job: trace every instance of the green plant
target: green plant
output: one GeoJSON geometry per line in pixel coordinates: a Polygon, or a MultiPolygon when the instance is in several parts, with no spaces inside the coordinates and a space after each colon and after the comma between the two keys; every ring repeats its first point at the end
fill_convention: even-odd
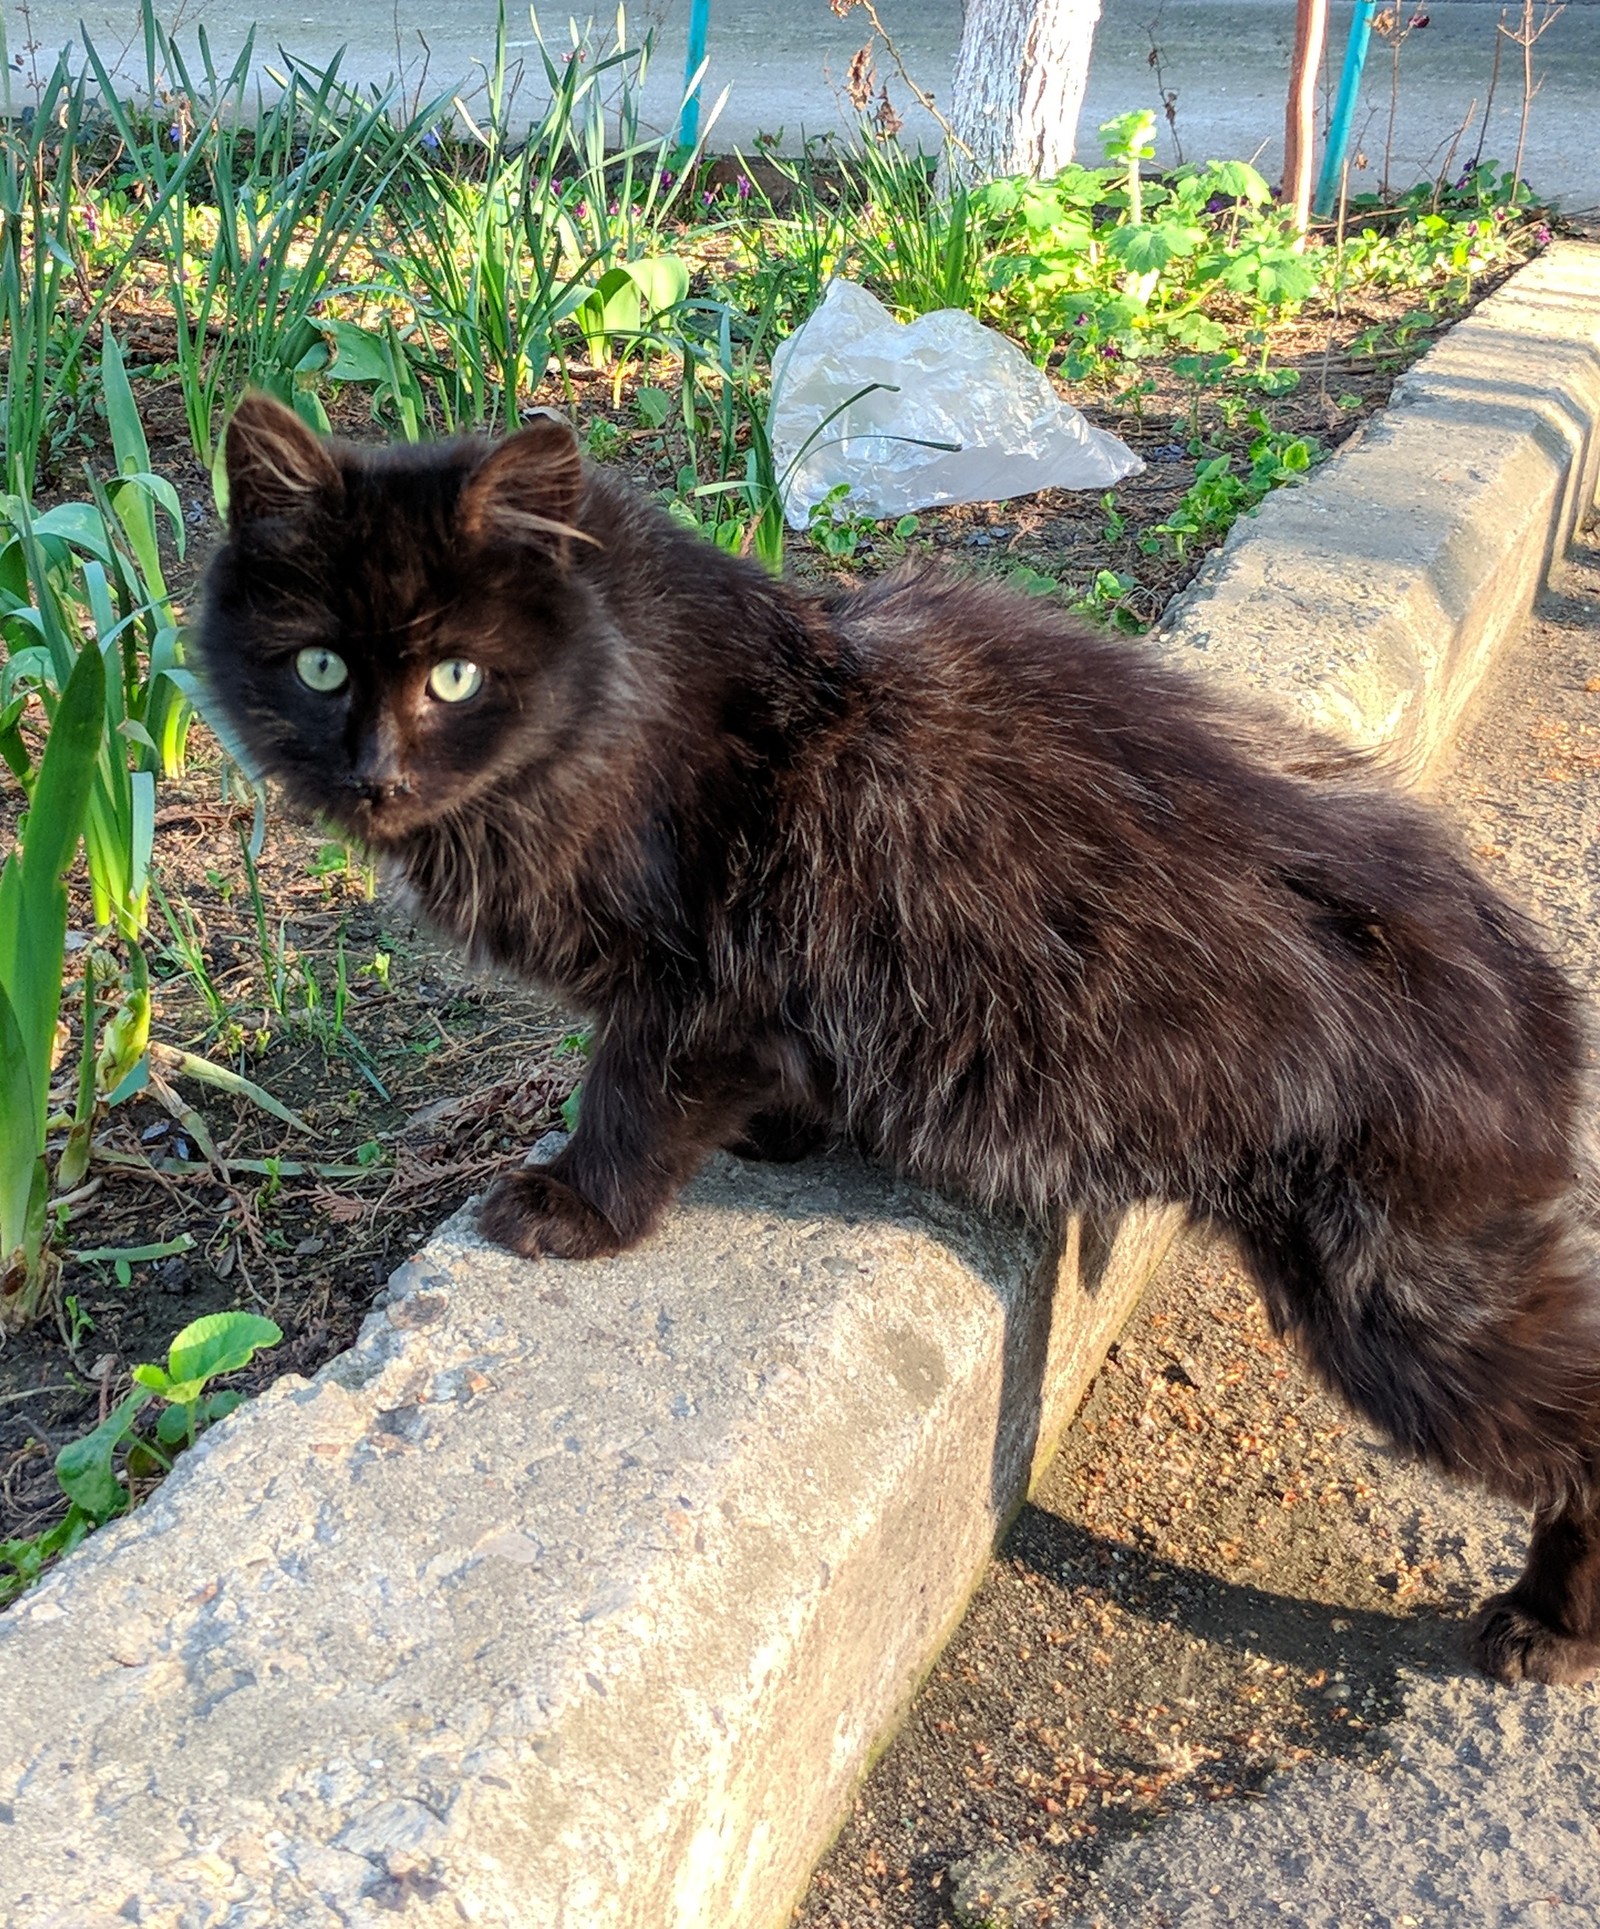
{"type": "Polygon", "coordinates": [[[90,1433],[60,1449],[55,1462],[56,1479],[70,1503],[65,1518],[38,1536],[0,1542],[0,1605],[8,1604],[37,1580],[47,1564],[78,1545],[92,1530],[128,1510],[133,1500],[131,1484],[118,1476],[118,1457],[130,1466],[139,1461],[153,1471],[169,1470],[173,1452],[194,1444],[200,1432],[233,1410],[243,1397],[234,1390],[210,1391],[211,1381],[244,1368],[258,1350],[281,1342],[282,1331],[273,1321],[251,1313],[236,1311],[206,1315],[185,1327],[171,1342],[165,1367],[144,1363],[133,1368],[134,1387],[90,1433]],[[138,1417],[153,1399],[163,1402],[153,1437],[137,1430],[138,1417]]]}
{"type": "Polygon", "coordinates": [[[1006,573],[1005,582],[1009,587],[1023,594],[1041,598],[1059,597],[1062,585],[1058,577],[1019,561],[1006,573]]]}
{"type": "Polygon", "coordinates": [[[954,175],[945,194],[938,191],[934,165],[923,153],[907,154],[895,139],[883,140],[867,132],[859,149],[839,162],[847,186],[841,209],[848,253],[859,263],[867,280],[898,315],[907,319],[945,308],[977,309],[982,301],[986,229],[967,187],[954,175]]]}
{"type": "Polygon", "coordinates": [[[76,285],[81,270],[77,251],[76,216],[78,153],[84,117],[85,83],[70,73],[63,53],[29,114],[20,112],[12,97],[12,68],[0,23],[0,334],[7,346],[3,401],[5,486],[22,494],[33,491],[41,450],[51,434],[63,395],[71,386],[77,358],[65,339],[64,295],[76,285]]]}
{"type": "Polygon", "coordinates": [[[632,404],[641,422],[647,429],[662,430],[671,418],[675,405],[673,398],[666,390],[652,386],[645,386],[636,391],[632,404]]]}
{"type": "Polygon", "coordinates": [[[560,73],[540,123],[519,144],[511,134],[505,10],[501,0],[493,60],[488,73],[485,124],[469,123],[480,153],[480,180],[425,164],[411,170],[408,194],[388,200],[395,238],[374,251],[393,288],[407,290],[418,315],[422,339],[407,351],[419,388],[425,383],[444,427],[514,425],[520,400],[544,373],[559,328],[590,296],[596,253],[572,254],[545,156],[565,143],[567,125],[599,77],[574,60],[560,73]]]}
{"type": "Polygon", "coordinates": [[[204,29],[199,30],[199,76],[154,14],[154,0],[140,0],[149,97],[171,102],[171,127],[153,126],[123,101],[91,40],[85,54],[99,84],[101,109],[146,178],[161,237],[167,301],[176,329],[176,363],[193,449],[208,466],[216,459],[221,405],[251,383],[271,389],[321,427],[327,424],[313,390],[326,356],[312,311],[336,289],[346,259],[443,104],[431,103],[407,126],[394,123],[389,93],[369,97],[340,78],[338,56],[323,70],[290,60],[276,90],[250,92],[254,29],[225,73],[216,68],[204,29]],[[205,189],[203,202],[194,194],[196,175],[205,189]]]}
{"type": "Polygon", "coordinates": [[[625,362],[629,351],[650,345],[667,347],[659,326],[688,296],[691,278],[686,263],[676,255],[662,255],[627,261],[605,270],[572,313],[595,367],[608,367],[619,349],[625,362]]]}
{"type": "MultiPolygon", "coordinates": [[[[211,1380],[241,1370],[260,1348],[278,1344],[284,1335],[274,1322],[258,1315],[237,1311],[207,1315],[189,1325],[170,1344],[166,1368],[151,1364],[135,1365],[132,1376],[137,1386],[164,1402],[155,1434],[163,1446],[193,1445],[200,1430],[233,1410],[243,1397],[234,1390],[207,1392],[211,1380]]],[[[58,1457],[57,1472],[67,1486],[58,1457]]]]}
{"type": "Polygon", "coordinates": [[[1099,130],[1106,159],[1113,169],[1121,168],[1124,172],[1123,194],[1128,225],[1138,226],[1143,218],[1142,180],[1142,163],[1154,158],[1155,115],[1148,110],[1139,109],[1115,118],[1101,125],[1099,130]]]}
{"type": "Polygon", "coordinates": [[[1077,612],[1091,616],[1127,634],[1141,634],[1147,627],[1133,606],[1140,587],[1133,578],[1121,572],[1101,568],[1095,575],[1082,594],[1071,598],[1071,607],[1077,612]]]}
{"type": "MultiPolygon", "coordinates": [[[[598,37],[569,19],[569,48],[558,53],[547,41],[535,7],[529,14],[553,108],[530,134],[556,198],[569,255],[615,267],[668,252],[665,243],[670,226],[687,211],[708,136],[726,98],[726,91],[702,116],[694,145],[680,150],[669,135],[649,133],[643,98],[652,57],[653,35],[631,42],[625,8],[618,6],[609,38],[598,37]]],[[[683,103],[681,97],[663,124],[676,127],[683,103]]]]}
{"type": "Polygon", "coordinates": [[[1114,491],[1107,490],[1100,498],[1100,506],[1105,517],[1104,532],[1105,539],[1112,543],[1120,541],[1126,533],[1127,518],[1117,505],[1114,491]]]}
{"type": "Polygon", "coordinates": [[[1168,542],[1180,560],[1194,541],[1214,539],[1226,533],[1238,515],[1258,504],[1273,488],[1299,480],[1324,454],[1314,440],[1273,430],[1263,413],[1254,410],[1249,418],[1257,432],[1249,447],[1249,469],[1242,475],[1235,470],[1232,458],[1224,453],[1199,463],[1194,481],[1170,515],[1139,540],[1141,549],[1154,555],[1168,542]]]}
{"type": "Polygon", "coordinates": [[[680,337],[682,371],[681,407],[691,460],[678,474],[678,495],[670,506],[682,517],[700,527],[722,548],[753,555],[775,574],[782,574],[784,553],[782,478],[778,474],[767,429],[768,351],[777,311],[771,303],[752,319],[739,316],[725,304],[707,303],[684,313],[683,323],[707,317],[715,328],[711,339],[690,340],[687,325],[680,337]],[[713,470],[709,480],[700,480],[701,466],[713,470]]]}
{"type": "MultiPolygon", "coordinates": [[[[13,98],[14,71],[0,22],[0,341],[5,350],[0,439],[5,455],[0,487],[31,495],[43,452],[56,448],[70,415],[83,413],[91,396],[82,368],[87,345],[156,223],[154,210],[137,220],[99,200],[84,181],[84,155],[93,138],[86,69],[74,75],[63,52],[27,106],[13,98]]],[[[186,174],[193,157],[184,157],[177,171],[186,174]]]]}
{"type": "Polygon", "coordinates": [[[93,501],[62,503],[35,517],[23,496],[0,497],[0,632],[8,651],[0,670],[0,755],[26,783],[27,747],[16,726],[30,690],[48,708],[85,650],[97,648],[108,659],[103,688],[105,734],[85,827],[95,919],[134,945],[144,928],[157,777],[180,772],[192,713],[177,624],[160,565],[154,513],[158,507],[171,519],[180,556],[183,545],[182,515],[171,484],[150,472],[148,453],[114,337],[106,330],[101,379],[120,468],[107,485],[93,484],[93,501]]]}
{"type": "MultiPolygon", "coordinates": [[[[880,536],[880,520],[869,515],[855,513],[849,505],[850,484],[841,483],[834,486],[808,513],[808,533],[813,543],[825,554],[836,561],[850,561],[863,547],[871,547],[880,536]]],[[[915,515],[904,515],[897,520],[889,533],[891,541],[902,544],[917,532],[920,523],[915,515]]]]}
{"type": "Polygon", "coordinates": [[[53,710],[49,738],[37,767],[27,778],[28,806],[15,848],[0,871],[0,1331],[18,1330],[36,1318],[51,1294],[58,1268],[48,1249],[48,1175],[45,1153],[51,1074],[62,985],[62,964],[68,905],[63,874],[80,842],[105,729],[105,663],[97,648],[81,652],[53,710]]]}
{"type": "Polygon", "coordinates": [[[584,432],[583,443],[585,451],[593,460],[603,462],[611,459],[622,445],[624,438],[623,432],[605,416],[596,416],[591,419],[584,432]]]}

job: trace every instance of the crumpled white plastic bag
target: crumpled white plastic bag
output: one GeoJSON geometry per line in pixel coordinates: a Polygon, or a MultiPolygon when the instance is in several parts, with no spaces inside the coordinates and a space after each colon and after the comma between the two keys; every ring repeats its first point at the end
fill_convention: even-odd
{"type": "Polygon", "coordinates": [[[1120,439],[1087,423],[1015,345],[962,310],[940,310],[901,325],[869,291],[840,277],[831,282],[818,309],[775,350],[768,433],[791,527],[806,528],[811,508],[840,483],[848,483],[850,510],[881,518],[946,503],[1001,500],[1050,487],[1101,490],[1144,465],[1120,439]]]}

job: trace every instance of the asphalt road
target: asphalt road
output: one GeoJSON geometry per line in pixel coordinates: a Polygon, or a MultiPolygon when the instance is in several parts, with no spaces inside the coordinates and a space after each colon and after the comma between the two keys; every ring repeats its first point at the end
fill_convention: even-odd
{"type": "MultiPolygon", "coordinates": [[[[1271,178],[1278,168],[1294,9],[1288,0],[1105,0],[1080,130],[1080,154],[1097,160],[1095,129],[1112,116],[1159,101],[1151,44],[1160,49],[1161,85],[1177,93],[1177,142],[1163,131],[1159,159],[1254,158],[1271,178]]],[[[1358,149],[1369,165],[1355,176],[1357,188],[1376,186],[1386,170],[1396,188],[1441,169],[1454,143],[1458,162],[1476,152],[1492,74],[1501,0],[1415,0],[1402,16],[1428,19],[1400,47],[1394,128],[1388,127],[1395,60],[1385,45],[1373,44],[1356,125],[1358,149]]],[[[869,31],[861,11],[838,16],[827,0],[712,0],[704,97],[708,108],[725,86],[729,99],[714,133],[718,148],[747,147],[759,133],[781,134],[784,151],[794,151],[805,134],[846,130],[837,90],[850,58],[869,31]]],[[[189,35],[203,21],[219,59],[233,54],[253,21],[263,54],[284,47],[319,61],[347,45],[349,72],[378,81],[399,71],[424,92],[469,81],[492,50],[495,0],[465,0],[429,9],[408,0],[348,0],[331,15],[306,10],[307,0],[183,0],[175,9],[189,35]]],[[[1540,191],[1575,209],[1600,205],[1600,146],[1592,138],[1595,103],[1600,100],[1600,3],[1571,0],[1539,43],[1524,172],[1540,191]]],[[[80,16],[103,51],[129,47],[128,72],[143,73],[135,0],[34,0],[28,11],[7,4],[4,15],[13,56],[31,37],[47,53],[75,37],[80,16]]],[[[920,86],[946,102],[962,17],[960,0],[881,0],[878,10],[920,86]]],[[[657,51],[644,98],[661,127],[673,125],[682,88],[689,0],[644,0],[627,11],[631,29],[657,31],[657,51]]],[[[1505,43],[1484,154],[1508,164],[1515,153],[1522,98],[1519,51],[1505,43]]],[[[569,13],[612,21],[612,9],[556,4],[539,9],[548,38],[565,46],[569,13]]],[[[884,62],[891,94],[914,135],[933,141],[935,129],[884,62]]],[[[1333,0],[1327,81],[1334,83],[1351,12],[1348,0],[1333,0]]],[[[513,50],[538,64],[525,8],[509,6],[513,50]]],[[[530,83],[523,97],[531,107],[540,91],[530,83]]]]}

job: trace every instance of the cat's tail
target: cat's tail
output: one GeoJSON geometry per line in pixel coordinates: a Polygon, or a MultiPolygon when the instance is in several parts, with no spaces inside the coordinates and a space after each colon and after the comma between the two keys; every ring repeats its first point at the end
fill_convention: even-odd
{"type": "Polygon", "coordinates": [[[1527,1567],[1514,1587],[1483,1605],[1470,1645],[1476,1663],[1499,1680],[1576,1684],[1600,1672],[1600,1187],[1587,1157],[1580,1179],[1558,1198],[1488,1200],[1442,1224],[1358,1181],[1349,1167],[1302,1168],[1272,1198],[1235,1212],[1232,1223],[1277,1326],[1293,1333],[1324,1381],[1407,1453],[1534,1509],[1535,1529],[1527,1567]]]}
{"type": "Polygon", "coordinates": [[[1479,1200],[1469,1215],[1456,1208],[1444,1223],[1364,1182],[1357,1166],[1328,1163],[1310,1172],[1303,1160],[1291,1179],[1232,1216],[1232,1226],[1277,1327],[1292,1334],[1327,1384],[1408,1454],[1539,1510],[1566,1505],[1600,1488],[1600,1221],[1592,1180],[1553,1200],[1479,1200]]]}

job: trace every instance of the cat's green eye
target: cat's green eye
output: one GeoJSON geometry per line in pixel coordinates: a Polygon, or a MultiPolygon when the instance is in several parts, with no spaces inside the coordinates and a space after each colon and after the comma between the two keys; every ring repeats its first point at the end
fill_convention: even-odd
{"type": "Polygon", "coordinates": [[[450,659],[435,665],[427,678],[427,687],[434,697],[448,703],[463,702],[476,694],[483,684],[483,674],[479,666],[465,659],[450,659]]]}
{"type": "Polygon", "coordinates": [[[300,679],[309,689],[320,694],[330,694],[342,688],[348,680],[348,669],[343,659],[333,651],[320,647],[310,647],[300,651],[295,658],[295,670],[300,679]]]}

